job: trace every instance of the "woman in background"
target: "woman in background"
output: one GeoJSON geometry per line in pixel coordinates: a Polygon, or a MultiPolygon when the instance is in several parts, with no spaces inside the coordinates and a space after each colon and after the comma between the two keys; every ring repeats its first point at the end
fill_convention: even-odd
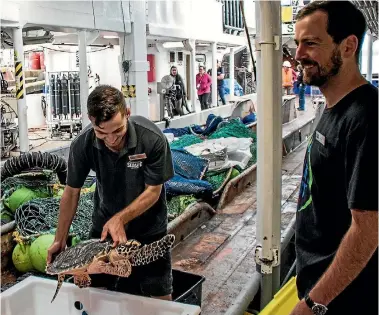
{"type": "Polygon", "coordinates": [[[208,109],[208,100],[210,93],[210,89],[212,81],[210,76],[205,72],[205,67],[203,66],[199,66],[199,72],[196,76],[196,86],[199,99],[201,106],[201,110],[208,109]]]}

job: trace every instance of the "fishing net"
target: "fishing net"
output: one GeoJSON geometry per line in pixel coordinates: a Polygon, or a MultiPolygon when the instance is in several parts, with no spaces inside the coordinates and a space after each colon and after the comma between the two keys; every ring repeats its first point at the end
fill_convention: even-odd
{"type": "Polygon", "coordinates": [[[19,207],[26,202],[38,198],[53,197],[53,185],[57,183],[56,179],[53,175],[53,173],[29,173],[25,174],[21,174],[17,177],[15,176],[6,178],[2,181],[0,205],[1,209],[1,225],[10,222],[13,218],[13,214],[16,210],[19,207]]]}
{"type": "Polygon", "coordinates": [[[185,178],[190,179],[200,179],[203,177],[208,166],[208,161],[199,157],[195,156],[183,149],[172,149],[172,157],[175,174],[177,174],[185,178]]]}
{"type": "MultiPolygon", "coordinates": [[[[31,240],[31,241],[40,235],[54,233],[58,223],[59,207],[60,201],[60,197],[55,197],[51,198],[38,198],[30,201],[24,204],[16,210],[15,216],[16,230],[24,240],[31,240]]],[[[92,220],[91,220],[94,207],[93,200],[93,192],[88,192],[80,195],[77,211],[70,227],[69,233],[77,237],[81,240],[87,239],[92,225],[92,220]]]]}
{"type": "Polygon", "coordinates": [[[165,184],[166,191],[168,195],[172,196],[183,195],[189,195],[191,194],[197,197],[204,197],[212,195],[212,185],[206,181],[202,180],[192,180],[186,179],[179,175],[174,175],[174,177],[167,182],[165,184]]]}
{"type": "Polygon", "coordinates": [[[239,119],[232,119],[228,122],[223,122],[219,129],[209,136],[208,139],[214,139],[231,137],[242,138],[253,138],[253,131],[242,123],[239,119]]]}
{"type": "Polygon", "coordinates": [[[183,148],[190,145],[203,142],[203,141],[199,136],[193,135],[185,135],[174,141],[170,144],[171,149],[178,149],[183,148]]]}
{"type": "Polygon", "coordinates": [[[207,172],[205,177],[204,179],[210,183],[212,185],[213,191],[216,191],[222,187],[226,180],[228,180],[230,176],[231,172],[231,170],[229,169],[222,169],[224,170],[215,171],[211,171],[207,172]]]}
{"type": "Polygon", "coordinates": [[[167,202],[168,214],[168,220],[171,221],[177,217],[184,212],[187,207],[191,204],[196,201],[196,198],[192,195],[180,195],[182,196],[177,196],[173,197],[167,202]]]}

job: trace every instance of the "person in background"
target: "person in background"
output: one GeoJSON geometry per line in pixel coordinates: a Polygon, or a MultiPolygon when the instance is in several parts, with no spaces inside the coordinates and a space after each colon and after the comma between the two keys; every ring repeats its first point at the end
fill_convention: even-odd
{"type": "Polygon", "coordinates": [[[199,66],[199,72],[196,76],[196,86],[198,95],[202,110],[207,109],[208,109],[208,100],[210,92],[210,87],[212,82],[211,78],[205,71],[205,67],[203,66],[199,66]]]}
{"type": "MultiPolygon", "coordinates": [[[[223,85],[225,74],[224,69],[222,66],[220,61],[218,59],[217,61],[217,76],[218,92],[221,99],[223,105],[226,105],[225,96],[224,92],[223,85]]],[[[217,104],[218,106],[218,101],[217,104]]]]}
{"type": "Polygon", "coordinates": [[[300,64],[297,66],[298,72],[297,78],[296,82],[299,90],[299,106],[297,109],[300,111],[304,111],[305,109],[305,85],[303,81],[303,69],[301,65],[300,64]]]}
{"type": "Polygon", "coordinates": [[[309,138],[305,156],[296,216],[295,241],[297,268],[297,286],[299,302],[289,315],[378,315],[378,89],[368,82],[362,75],[359,68],[359,57],[367,26],[363,13],[350,1],[313,1],[298,12],[295,25],[296,59],[303,67],[303,80],[305,84],[319,87],[326,100],[326,106],[315,130],[309,138]]]}
{"type": "Polygon", "coordinates": [[[282,79],[283,95],[290,95],[293,87],[293,81],[294,83],[293,77],[293,73],[290,62],[289,61],[285,61],[283,62],[282,73],[282,79]]]}
{"type": "Polygon", "coordinates": [[[184,83],[182,78],[178,72],[177,67],[173,65],[170,69],[170,75],[175,79],[174,84],[176,88],[176,99],[174,104],[174,108],[179,115],[183,115],[183,108],[184,106],[189,114],[191,112],[188,107],[188,105],[186,101],[186,95],[184,83]]]}

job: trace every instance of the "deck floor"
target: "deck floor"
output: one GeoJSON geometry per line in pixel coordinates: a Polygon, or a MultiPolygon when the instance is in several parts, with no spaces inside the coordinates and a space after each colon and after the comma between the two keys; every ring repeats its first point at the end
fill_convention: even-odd
{"type": "MultiPolygon", "coordinates": [[[[256,182],[247,188],[228,205],[213,217],[205,224],[196,230],[182,242],[173,249],[173,268],[205,276],[206,280],[203,284],[202,309],[202,315],[219,315],[225,312],[255,272],[254,251],[256,244],[255,230],[256,220],[256,182]]],[[[283,159],[282,170],[282,232],[286,228],[295,215],[298,188],[300,184],[305,148],[305,144],[302,145],[283,159]]]]}

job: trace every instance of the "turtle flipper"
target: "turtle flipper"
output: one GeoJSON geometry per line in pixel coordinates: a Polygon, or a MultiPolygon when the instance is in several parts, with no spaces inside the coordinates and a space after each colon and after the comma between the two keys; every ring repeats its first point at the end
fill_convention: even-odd
{"type": "Polygon", "coordinates": [[[131,265],[128,259],[124,259],[111,263],[106,263],[104,267],[104,273],[113,275],[121,277],[129,277],[131,273],[131,265]]]}
{"type": "Polygon", "coordinates": [[[51,303],[53,302],[57,295],[62,285],[65,278],[65,275],[61,274],[59,274],[58,277],[58,282],[56,290],[54,295],[51,301],[51,303]]]}
{"type": "Polygon", "coordinates": [[[91,279],[87,273],[83,273],[83,274],[74,275],[74,284],[80,288],[86,288],[90,286],[91,284],[91,279]]]}
{"type": "Polygon", "coordinates": [[[145,265],[150,263],[164,256],[167,251],[171,248],[175,241],[175,236],[172,234],[168,234],[161,239],[152,243],[144,245],[144,246],[131,255],[129,259],[132,266],[136,266],[145,265]]]}

